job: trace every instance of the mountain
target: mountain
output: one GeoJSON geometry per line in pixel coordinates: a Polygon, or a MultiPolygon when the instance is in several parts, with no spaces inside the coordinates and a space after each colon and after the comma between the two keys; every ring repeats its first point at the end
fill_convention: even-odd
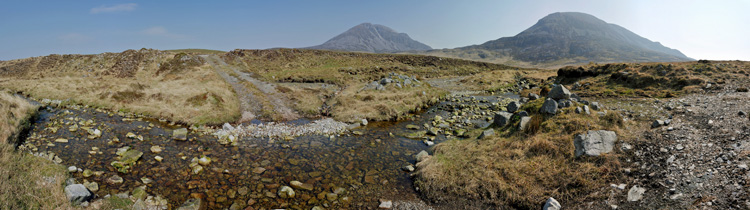
{"type": "Polygon", "coordinates": [[[367,23],[362,23],[331,39],[320,45],[309,47],[311,49],[319,49],[336,50],[380,53],[389,52],[418,51],[433,49],[431,47],[412,39],[405,33],[399,33],[392,29],[382,25],[367,23]]]}
{"type": "Polygon", "coordinates": [[[540,66],[549,65],[561,65],[594,62],[651,62],[688,61],[692,60],[677,50],[668,48],[657,42],[653,42],[630,31],[620,26],[606,22],[588,14],[575,12],[562,12],[550,14],[541,19],[534,25],[513,37],[505,37],[486,42],[482,44],[453,49],[432,51],[427,54],[440,54],[444,56],[464,58],[509,64],[516,63],[522,63],[540,66]]]}

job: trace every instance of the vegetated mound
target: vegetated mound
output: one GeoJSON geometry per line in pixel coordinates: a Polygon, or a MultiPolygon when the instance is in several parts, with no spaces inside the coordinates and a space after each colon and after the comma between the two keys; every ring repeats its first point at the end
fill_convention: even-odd
{"type": "Polygon", "coordinates": [[[432,48],[420,42],[413,40],[405,33],[399,33],[392,29],[382,25],[367,23],[362,23],[331,39],[320,45],[309,47],[311,49],[321,49],[336,50],[379,53],[388,52],[417,51],[433,49],[432,48]]]}
{"type": "Polygon", "coordinates": [[[534,25],[513,37],[505,37],[476,45],[447,50],[435,50],[429,53],[432,54],[486,61],[504,63],[516,63],[530,65],[555,66],[593,62],[607,63],[618,62],[658,62],[693,61],[677,50],[668,48],[657,42],[653,42],[617,25],[608,23],[588,14],[573,12],[552,13],[541,19],[534,25]]]}
{"type": "Polygon", "coordinates": [[[454,202],[459,206],[470,204],[485,209],[538,209],[548,197],[554,197],[565,206],[604,199],[608,195],[596,193],[621,176],[619,168],[618,150],[596,156],[575,156],[574,136],[592,130],[600,130],[604,129],[617,132],[618,141],[630,141],[631,137],[627,133],[625,128],[630,125],[624,122],[619,112],[610,111],[603,115],[580,113],[574,113],[575,106],[563,109],[555,116],[548,116],[538,112],[546,99],[542,98],[523,104],[520,110],[525,111],[532,116],[524,130],[519,129],[520,119],[516,114],[505,127],[492,126],[488,129],[479,129],[468,132],[471,139],[452,139],[435,146],[433,156],[417,163],[417,171],[414,176],[417,189],[433,202],[449,205],[454,202]],[[494,134],[484,138],[476,137],[488,130],[494,130],[494,134]]]}
{"type": "Polygon", "coordinates": [[[8,90],[0,89],[0,167],[0,205],[0,209],[71,209],[70,203],[66,197],[62,187],[67,177],[67,173],[64,167],[46,159],[23,152],[15,151],[21,133],[30,126],[38,107],[31,104],[23,98],[16,96],[8,90]]]}
{"type": "Polygon", "coordinates": [[[396,86],[382,90],[366,89],[365,85],[385,78],[393,73],[411,78],[417,81],[453,76],[466,76],[494,70],[514,70],[518,68],[503,65],[430,56],[391,54],[378,54],[302,49],[238,50],[229,52],[223,56],[228,63],[240,66],[263,80],[281,83],[303,83],[326,84],[319,87],[334,85],[339,91],[331,91],[322,89],[283,87],[281,91],[287,93],[297,105],[296,109],[302,113],[319,113],[323,115],[330,115],[341,121],[354,122],[360,119],[389,120],[401,118],[408,112],[419,109],[435,101],[446,92],[426,84],[418,86],[396,86]],[[309,94],[316,94],[312,99],[309,94]]]}
{"type": "Polygon", "coordinates": [[[133,112],[192,124],[221,123],[237,118],[238,103],[231,90],[225,82],[214,73],[212,69],[204,65],[203,59],[193,53],[161,51],[150,49],[129,50],[119,53],[105,53],[93,55],[52,55],[7,61],[0,63],[0,86],[27,94],[34,98],[59,100],[65,103],[77,103],[116,110],[133,112]],[[221,98],[217,103],[206,103],[195,100],[204,98],[207,100],[221,98]],[[208,94],[214,97],[200,97],[208,94]]]}
{"type": "Polygon", "coordinates": [[[709,89],[718,89],[724,84],[730,81],[748,77],[746,70],[747,62],[733,61],[706,61],[702,60],[697,62],[652,63],[621,63],[600,65],[594,64],[576,67],[569,66],[558,69],[557,81],[566,84],[574,90],[578,90],[579,96],[614,97],[675,97],[682,94],[698,92],[709,89]]]}

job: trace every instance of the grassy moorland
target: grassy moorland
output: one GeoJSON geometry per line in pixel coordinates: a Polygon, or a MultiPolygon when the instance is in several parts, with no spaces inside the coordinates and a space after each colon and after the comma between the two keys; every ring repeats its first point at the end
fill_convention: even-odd
{"type": "Polygon", "coordinates": [[[31,118],[38,109],[23,99],[15,96],[3,89],[0,93],[0,187],[0,209],[69,209],[70,205],[63,191],[63,184],[68,176],[64,166],[56,165],[51,161],[25,153],[17,152],[15,147],[22,130],[28,128],[31,118]]]}
{"type": "Polygon", "coordinates": [[[239,116],[237,99],[227,84],[197,56],[191,54],[143,49],[139,50],[129,50],[119,53],[106,53],[94,55],[53,55],[0,62],[0,86],[27,94],[34,98],[60,100],[65,103],[81,104],[121,111],[142,114],[192,124],[217,124],[236,120],[239,116]]]}
{"type": "Polygon", "coordinates": [[[366,84],[380,79],[391,73],[414,77],[422,81],[446,77],[461,77],[496,71],[513,71],[517,68],[502,65],[430,56],[339,52],[316,50],[286,49],[273,49],[269,50],[234,50],[223,56],[227,62],[251,73],[266,81],[281,83],[310,83],[331,85],[336,87],[338,91],[319,88],[297,88],[286,86],[279,87],[290,97],[298,111],[305,113],[318,113],[332,116],[338,120],[352,122],[364,118],[376,120],[390,120],[397,119],[407,113],[435,102],[448,92],[425,83],[418,87],[398,88],[388,88],[384,90],[362,90],[366,84]]]}

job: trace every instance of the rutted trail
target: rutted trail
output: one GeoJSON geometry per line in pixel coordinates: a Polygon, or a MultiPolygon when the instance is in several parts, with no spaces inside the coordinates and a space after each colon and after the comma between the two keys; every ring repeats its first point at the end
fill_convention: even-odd
{"type": "Polygon", "coordinates": [[[270,120],[293,120],[300,117],[295,111],[287,106],[287,97],[282,93],[278,92],[275,85],[270,83],[255,79],[251,74],[243,72],[233,66],[229,65],[219,58],[213,55],[201,55],[220,76],[230,83],[240,100],[240,104],[242,115],[240,122],[245,122],[250,121],[256,118],[267,118],[270,120]]]}

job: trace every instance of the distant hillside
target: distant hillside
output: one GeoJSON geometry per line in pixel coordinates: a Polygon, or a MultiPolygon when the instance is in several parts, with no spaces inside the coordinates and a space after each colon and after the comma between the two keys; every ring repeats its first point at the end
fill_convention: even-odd
{"type": "Polygon", "coordinates": [[[549,66],[593,62],[651,62],[688,61],[692,60],[677,50],[666,47],[657,42],[653,42],[617,25],[608,23],[588,14],[574,12],[552,13],[539,20],[535,25],[513,37],[506,37],[486,42],[482,44],[453,49],[428,51],[429,54],[517,65],[549,66]]]}
{"type": "Polygon", "coordinates": [[[320,49],[365,52],[383,53],[388,52],[419,51],[428,50],[433,48],[412,39],[405,33],[399,33],[390,28],[382,25],[367,23],[363,23],[352,28],[320,45],[309,47],[311,49],[320,49]]]}

